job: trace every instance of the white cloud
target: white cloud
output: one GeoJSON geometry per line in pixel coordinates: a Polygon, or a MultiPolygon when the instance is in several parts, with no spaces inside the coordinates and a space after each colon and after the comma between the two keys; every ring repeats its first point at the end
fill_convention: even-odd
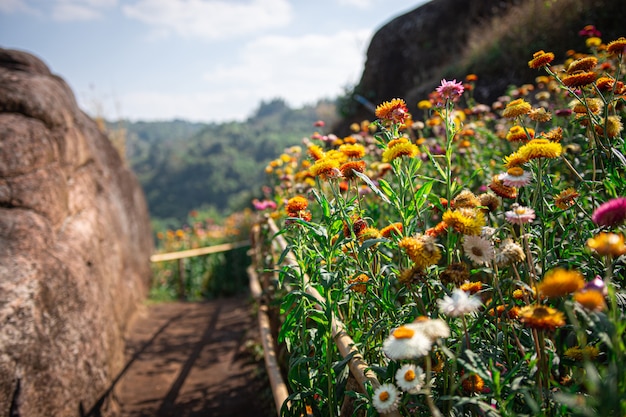
{"type": "Polygon", "coordinates": [[[185,37],[192,37],[211,40],[223,39],[253,33],[263,29],[286,26],[292,19],[292,8],[287,0],[252,0],[248,2],[225,0],[139,0],[135,4],[123,6],[122,10],[127,17],[136,19],[153,26],[160,33],[173,33],[185,37]]]}
{"type": "Polygon", "coordinates": [[[0,13],[4,13],[8,14],[19,13],[38,14],[37,10],[27,4],[25,0],[0,0],[0,13]]]}
{"type": "Polygon", "coordinates": [[[218,89],[230,86],[245,90],[250,98],[255,101],[266,98],[283,97],[293,106],[311,102],[323,97],[332,97],[342,93],[342,87],[358,82],[365,58],[365,49],[371,33],[368,29],[359,31],[343,31],[326,35],[308,35],[300,37],[270,36],[261,38],[248,44],[241,53],[239,63],[229,67],[222,66],[204,73],[204,77],[212,89],[218,89]]]}

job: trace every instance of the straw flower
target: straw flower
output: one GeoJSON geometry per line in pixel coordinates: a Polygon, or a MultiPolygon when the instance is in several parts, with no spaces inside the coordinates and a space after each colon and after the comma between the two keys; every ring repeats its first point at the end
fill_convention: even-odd
{"type": "Polygon", "coordinates": [[[607,117],[605,121],[606,127],[605,133],[608,138],[613,138],[618,137],[623,129],[623,125],[621,120],[621,116],[613,115],[607,117]]]}
{"type": "Polygon", "coordinates": [[[365,284],[369,281],[369,277],[365,274],[360,274],[354,277],[353,277],[348,280],[348,284],[350,285],[349,289],[354,292],[362,293],[362,294],[366,293],[367,288],[365,284]]]}
{"type": "Polygon", "coordinates": [[[618,55],[620,54],[624,54],[626,51],[626,38],[622,37],[619,38],[619,39],[609,42],[607,46],[607,51],[612,54],[618,55]]]}
{"type": "Polygon", "coordinates": [[[451,317],[457,317],[477,311],[482,304],[479,298],[469,295],[463,290],[456,288],[453,291],[451,296],[445,295],[443,299],[437,300],[440,312],[451,317]]]}
{"type": "Polygon", "coordinates": [[[331,158],[326,157],[316,161],[309,169],[310,174],[316,177],[331,178],[338,177],[341,173],[338,169],[340,165],[339,161],[331,158]]]}
{"type": "Polygon", "coordinates": [[[323,158],[324,156],[324,152],[320,146],[316,145],[310,145],[307,151],[310,156],[316,161],[323,158]]]}
{"type": "Polygon", "coordinates": [[[545,52],[541,50],[533,54],[533,59],[528,62],[529,67],[533,69],[538,69],[546,66],[555,59],[555,55],[551,52],[545,52]]]}
{"type": "Polygon", "coordinates": [[[565,210],[571,207],[575,204],[575,199],[579,197],[580,194],[573,188],[569,187],[571,188],[566,189],[554,197],[555,206],[562,210],[565,210]]]}
{"type": "Polygon", "coordinates": [[[506,140],[510,142],[526,142],[534,138],[535,134],[534,130],[530,128],[525,129],[518,125],[516,125],[511,127],[506,135],[506,140]]]}
{"type": "Polygon", "coordinates": [[[472,372],[467,378],[463,379],[462,384],[461,382],[464,392],[469,394],[474,393],[479,393],[483,391],[484,387],[484,380],[478,375],[472,372]]]}
{"type": "Polygon", "coordinates": [[[448,99],[453,99],[457,97],[462,95],[464,91],[464,87],[462,82],[457,82],[456,79],[449,81],[445,80],[447,79],[442,79],[440,86],[437,87],[436,90],[443,98],[448,99]]]}
{"type": "Polygon", "coordinates": [[[582,348],[578,347],[580,346],[577,346],[566,349],[563,356],[571,360],[576,361],[581,361],[587,358],[590,360],[596,359],[599,354],[599,349],[593,346],[585,346],[582,348]]]}
{"type": "Polygon", "coordinates": [[[389,225],[380,230],[382,237],[388,238],[393,235],[398,235],[398,236],[402,235],[403,230],[403,226],[401,222],[397,222],[389,225]]]}
{"type": "Polygon", "coordinates": [[[396,143],[392,146],[391,141],[387,149],[383,152],[382,159],[383,162],[390,162],[397,158],[402,156],[415,157],[419,152],[419,151],[416,145],[407,141],[407,142],[396,143]]]}
{"type": "Polygon", "coordinates": [[[524,156],[519,153],[519,152],[515,152],[511,154],[504,158],[505,166],[506,168],[510,168],[514,166],[520,166],[528,162],[528,159],[524,156]]]}
{"type": "Polygon", "coordinates": [[[519,98],[508,103],[503,111],[502,116],[506,118],[514,118],[529,113],[532,107],[530,103],[526,102],[523,98],[519,98]]]}
{"type": "Polygon", "coordinates": [[[308,203],[307,199],[301,196],[296,196],[288,200],[287,204],[286,209],[289,212],[298,212],[302,210],[304,210],[308,207],[308,203]]]}
{"type": "Polygon", "coordinates": [[[522,308],[519,313],[519,319],[526,327],[549,330],[554,330],[565,325],[565,321],[563,313],[553,308],[536,304],[535,305],[527,306],[522,308]]]}
{"type": "Polygon", "coordinates": [[[356,159],[361,158],[365,155],[365,149],[363,145],[359,144],[342,144],[338,150],[346,155],[347,157],[356,159]]]}
{"type": "Polygon", "coordinates": [[[343,177],[348,180],[357,178],[355,172],[363,173],[365,169],[365,161],[348,161],[339,167],[343,177]]]}
{"type": "Polygon", "coordinates": [[[469,235],[470,236],[464,236],[463,245],[464,254],[475,263],[478,264],[488,264],[495,258],[495,251],[491,242],[482,237],[469,235]]]}
{"type": "Polygon", "coordinates": [[[574,300],[581,305],[586,309],[592,311],[601,311],[606,309],[605,297],[600,290],[590,289],[584,289],[575,293],[574,294],[574,300]]]}
{"type": "Polygon", "coordinates": [[[471,191],[467,190],[462,190],[453,200],[453,206],[456,208],[475,208],[480,205],[480,201],[471,191]]]}
{"type": "Polygon", "coordinates": [[[400,389],[411,394],[417,394],[424,384],[425,380],[425,375],[421,367],[411,364],[405,364],[396,372],[395,379],[396,377],[396,382],[400,389]]]}
{"type": "Polygon", "coordinates": [[[528,116],[531,120],[544,123],[550,121],[552,118],[552,114],[542,107],[534,109],[532,109],[528,114],[528,116]]]}
{"type": "Polygon", "coordinates": [[[546,139],[534,139],[529,142],[518,149],[517,153],[527,160],[542,158],[555,158],[561,155],[562,151],[562,147],[560,143],[550,141],[546,139]]]}
{"type": "Polygon", "coordinates": [[[381,104],[376,108],[375,113],[376,117],[384,120],[389,122],[403,124],[409,116],[408,109],[404,100],[395,98],[390,101],[386,101],[381,104]]]}
{"type": "Polygon", "coordinates": [[[441,253],[439,247],[435,244],[434,240],[435,239],[428,235],[419,235],[415,237],[404,237],[399,243],[399,247],[405,250],[410,259],[414,262],[416,267],[424,269],[429,266],[437,263],[441,257],[441,253]]]}
{"type": "Polygon", "coordinates": [[[373,405],[379,413],[384,414],[392,412],[397,410],[399,405],[400,399],[400,393],[397,388],[393,384],[389,383],[385,383],[375,389],[373,394],[372,401],[373,405]]]}
{"type": "Polygon", "coordinates": [[[596,225],[611,227],[619,224],[626,220],[626,197],[618,197],[607,202],[599,206],[592,214],[592,220],[596,225]]]}
{"type": "Polygon", "coordinates": [[[617,257],[626,253],[625,237],[621,234],[605,232],[600,232],[599,234],[587,240],[587,246],[592,250],[602,256],[612,256],[617,257]]]}
{"type": "Polygon", "coordinates": [[[522,206],[516,203],[511,206],[512,210],[505,212],[506,219],[509,223],[516,224],[523,224],[528,223],[535,219],[535,213],[533,209],[528,207],[522,206]]]}
{"type": "Polygon", "coordinates": [[[561,268],[557,268],[551,270],[546,273],[543,279],[537,286],[538,291],[541,296],[550,297],[558,297],[575,292],[583,288],[585,284],[583,276],[579,271],[573,270],[568,270],[561,268]]]}
{"type": "Polygon", "coordinates": [[[394,329],[383,343],[383,350],[387,357],[393,360],[414,359],[427,355],[432,347],[432,341],[423,332],[419,331],[419,328],[412,324],[406,324],[394,329]]]}
{"type": "Polygon", "coordinates": [[[499,267],[505,266],[520,262],[525,260],[525,253],[520,245],[509,238],[506,238],[503,242],[495,256],[495,261],[499,267]]]}
{"type": "Polygon", "coordinates": [[[519,167],[510,167],[506,173],[501,173],[498,177],[506,187],[521,187],[526,186],[531,183],[532,177],[532,173],[525,171],[519,167]]]}
{"type": "Polygon", "coordinates": [[[467,209],[461,209],[452,211],[448,210],[442,215],[442,220],[457,232],[466,235],[480,235],[482,227],[485,226],[485,217],[482,211],[467,209]]]}
{"type": "Polygon", "coordinates": [[[572,88],[580,87],[585,86],[594,82],[596,78],[595,72],[591,71],[577,71],[563,77],[561,81],[566,86],[572,88]]]}
{"type": "Polygon", "coordinates": [[[444,320],[440,319],[431,319],[427,317],[422,316],[415,319],[412,325],[416,330],[420,331],[430,339],[434,343],[440,338],[446,338],[450,336],[450,330],[448,324],[444,320]]]}
{"type": "Polygon", "coordinates": [[[488,212],[493,212],[500,206],[500,202],[499,198],[495,195],[490,193],[483,193],[478,196],[480,202],[480,206],[485,208],[488,212]]]}
{"type": "Polygon", "coordinates": [[[590,71],[594,69],[598,62],[597,58],[592,56],[588,56],[576,60],[571,62],[567,69],[567,73],[570,74],[574,73],[578,71],[590,71]]]}
{"type": "Polygon", "coordinates": [[[505,186],[499,178],[499,175],[494,175],[491,182],[488,187],[497,195],[503,198],[514,199],[517,197],[517,189],[514,187],[505,186]]]}
{"type": "Polygon", "coordinates": [[[460,289],[470,294],[475,294],[482,290],[483,283],[480,281],[467,281],[461,285],[460,289]]]}
{"type": "Polygon", "coordinates": [[[561,127],[557,127],[545,133],[543,133],[543,137],[551,142],[559,142],[562,140],[563,136],[563,130],[561,127]]]}

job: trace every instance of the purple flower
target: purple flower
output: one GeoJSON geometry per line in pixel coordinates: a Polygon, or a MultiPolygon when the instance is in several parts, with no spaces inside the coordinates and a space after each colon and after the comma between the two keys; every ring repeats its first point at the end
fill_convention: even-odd
{"type": "Polygon", "coordinates": [[[626,220],[626,197],[618,197],[618,198],[610,200],[597,208],[592,215],[592,221],[600,226],[613,226],[623,222],[626,220]]]}
{"type": "Polygon", "coordinates": [[[456,79],[448,81],[444,78],[441,82],[441,85],[436,88],[436,91],[441,94],[442,97],[448,99],[453,99],[458,96],[462,95],[464,91],[464,87],[462,82],[457,82],[456,79]]]}
{"type": "Polygon", "coordinates": [[[601,277],[598,275],[591,281],[586,283],[584,287],[584,290],[595,290],[601,292],[605,297],[608,293],[608,290],[604,282],[601,277]]]}

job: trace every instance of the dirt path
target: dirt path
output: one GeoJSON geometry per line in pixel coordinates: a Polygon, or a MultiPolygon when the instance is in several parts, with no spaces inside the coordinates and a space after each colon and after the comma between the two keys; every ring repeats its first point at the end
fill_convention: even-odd
{"type": "Polygon", "coordinates": [[[127,344],[127,356],[131,364],[117,385],[115,394],[121,408],[120,417],[163,417],[220,416],[227,417],[272,416],[271,397],[266,377],[260,363],[254,360],[245,345],[251,339],[257,340],[256,322],[250,312],[250,306],[245,295],[199,303],[166,303],[151,305],[134,323],[130,333],[132,337],[127,344]]]}

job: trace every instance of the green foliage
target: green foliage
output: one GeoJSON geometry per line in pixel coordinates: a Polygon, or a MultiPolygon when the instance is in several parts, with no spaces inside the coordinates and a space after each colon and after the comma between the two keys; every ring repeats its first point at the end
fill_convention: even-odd
{"type": "Polygon", "coordinates": [[[262,102],[255,114],[243,122],[232,122],[205,124],[177,120],[170,122],[122,122],[127,132],[127,160],[138,178],[144,190],[153,222],[172,228],[181,227],[191,209],[212,209],[221,216],[247,207],[252,199],[259,191],[265,179],[264,167],[282,149],[309,134],[313,123],[320,118],[332,119],[334,115],[334,103],[326,101],[296,109],[289,108],[285,102],[278,98],[267,102],[262,102]]]}

